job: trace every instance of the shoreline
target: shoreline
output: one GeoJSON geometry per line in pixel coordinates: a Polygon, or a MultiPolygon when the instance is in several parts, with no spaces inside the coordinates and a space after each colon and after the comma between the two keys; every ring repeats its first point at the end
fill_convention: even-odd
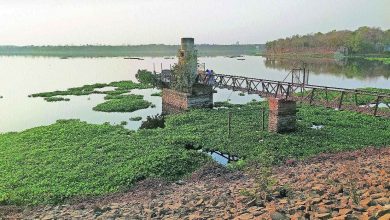
{"type": "Polygon", "coordinates": [[[32,208],[9,206],[0,207],[4,218],[38,218],[42,219],[61,218],[98,218],[102,219],[111,218],[128,218],[141,219],[145,218],[160,219],[178,218],[195,219],[217,217],[228,219],[236,217],[240,219],[263,218],[267,219],[276,217],[298,219],[299,217],[343,219],[347,217],[364,218],[375,216],[379,219],[390,215],[389,183],[390,175],[390,147],[375,148],[369,147],[361,150],[347,151],[334,153],[320,154],[301,161],[291,161],[279,166],[273,167],[271,178],[276,179],[276,184],[271,187],[270,197],[266,200],[256,199],[250,192],[256,188],[256,176],[240,171],[230,171],[224,167],[217,165],[206,165],[185,179],[170,183],[156,179],[148,179],[141,182],[125,193],[113,194],[99,198],[82,200],[58,206],[43,206],[32,208]],[[285,187],[288,193],[282,196],[280,187],[285,187]]]}

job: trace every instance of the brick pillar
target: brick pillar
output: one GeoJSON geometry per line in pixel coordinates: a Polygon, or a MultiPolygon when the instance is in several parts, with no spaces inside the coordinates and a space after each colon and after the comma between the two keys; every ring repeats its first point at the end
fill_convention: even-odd
{"type": "Polygon", "coordinates": [[[269,132],[278,132],[276,133],[283,132],[294,131],[296,128],[296,103],[295,101],[276,98],[270,97],[269,100],[269,121],[268,128],[269,132]]]}

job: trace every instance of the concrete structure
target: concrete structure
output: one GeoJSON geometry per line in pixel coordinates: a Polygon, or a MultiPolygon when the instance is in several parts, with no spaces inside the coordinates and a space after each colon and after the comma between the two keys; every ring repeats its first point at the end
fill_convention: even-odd
{"type": "Polygon", "coordinates": [[[269,132],[275,132],[279,133],[292,131],[296,130],[296,102],[291,100],[282,99],[270,97],[269,100],[269,121],[268,128],[269,132]]]}
{"type": "Polygon", "coordinates": [[[170,82],[168,87],[162,89],[162,98],[163,114],[177,113],[191,108],[212,107],[213,105],[213,94],[211,86],[200,84],[196,82],[198,74],[197,65],[197,51],[195,47],[193,38],[181,38],[181,46],[178,51],[178,63],[172,70],[170,82]]]}

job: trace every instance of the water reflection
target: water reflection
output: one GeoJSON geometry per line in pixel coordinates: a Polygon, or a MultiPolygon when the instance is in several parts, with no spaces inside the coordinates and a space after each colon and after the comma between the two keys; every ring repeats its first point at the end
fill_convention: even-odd
{"type": "Polygon", "coordinates": [[[304,64],[311,73],[318,74],[330,74],[340,76],[344,76],[348,78],[367,79],[381,76],[388,80],[390,76],[390,65],[381,63],[380,61],[370,61],[365,59],[359,58],[342,58],[338,59],[326,58],[280,58],[266,57],[264,60],[264,65],[269,68],[280,70],[288,71],[292,69],[292,67],[300,67],[304,64]]]}

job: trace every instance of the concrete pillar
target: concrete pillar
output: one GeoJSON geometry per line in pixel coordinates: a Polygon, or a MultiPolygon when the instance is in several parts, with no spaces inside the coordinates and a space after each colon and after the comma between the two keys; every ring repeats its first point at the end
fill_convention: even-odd
{"type": "Polygon", "coordinates": [[[269,100],[269,121],[268,128],[269,132],[277,132],[277,133],[293,131],[296,130],[296,102],[291,100],[280,99],[278,98],[270,97],[269,100]]]}

